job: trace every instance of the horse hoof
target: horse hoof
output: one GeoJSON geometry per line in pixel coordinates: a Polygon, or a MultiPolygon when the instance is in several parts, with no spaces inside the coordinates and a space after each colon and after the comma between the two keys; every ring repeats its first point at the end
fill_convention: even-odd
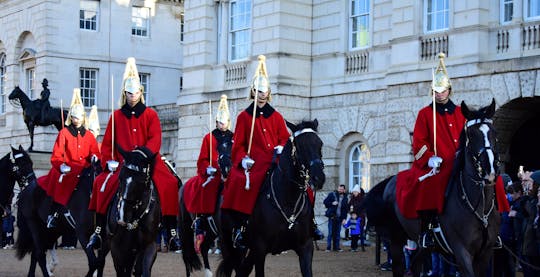
{"type": "Polygon", "coordinates": [[[212,271],[209,269],[205,269],[205,277],[212,277],[213,275],[212,271]]]}

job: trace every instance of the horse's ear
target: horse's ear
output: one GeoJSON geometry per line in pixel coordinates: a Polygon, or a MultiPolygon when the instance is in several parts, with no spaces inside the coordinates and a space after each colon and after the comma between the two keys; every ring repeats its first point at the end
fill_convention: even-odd
{"type": "Polygon", "coordinates": [[[24,150],[22,146],[23,145],[19,145],[19,151],[23,152],[24,150]]]}
{"type": "Polygon", "coordinates": [[[465,101],[462,101],[461,103],[461,107],[462,113],[466,119],[470,119],[470,110],[466,104],[465,101]]]}
{"type": "Polygon", "coordinates": [[[318,120],[315,118],[313,121],[313,123],[315,131],[317,131],[318,127],[318,120]]]}
{"type": "Polygon", "coordinates": [[[286,120],[286,124],[289,129],[291,129],[292,133],[296,132],[297,130],[297,129],[296,125],[286,120]]]}
{"type": "Polygon", "coordinates": [[[495,106],[496,108],[495,99],[493,98],[491,103],[487,109],[486,112],[486,118],[492,118],[495,112],[495,106]]]}
{"type": "Polygon", "coordinates": [[[16,147],[15,149],[12,145],[10,145],[12,152],[17,151],[16,147]]]}

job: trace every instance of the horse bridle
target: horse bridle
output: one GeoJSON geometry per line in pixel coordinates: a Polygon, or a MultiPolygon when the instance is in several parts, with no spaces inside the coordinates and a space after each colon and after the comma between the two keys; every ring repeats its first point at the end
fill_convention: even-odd
{"type": "MultiPolygon", "coordinates": [[[[149,213],[152,203],[156,201],[153,196],[154,185],[150,183],[149,185],[150,189],[149,195],[148,199],[147,204],[143,212],[136,219],[131,222],[126,222],[126,230],[134,230],[139,227],[139,222],[149,213]]],[[[148,166],[144,167],[132,164],[128,164],[124,163],[123,167],[132,171],[146,174],[145,184],[149,184],[151,176],[150,175],[150,171],[151,164],[148,164],[148,166]]],[[[122,203],[127,204],[127,200],[126,200],[121,192],[119,192],[119,199],[117,204],[117,208],[120,213],[122,203]]],[[[144,204],[143,200],[138,200],[131,206],[136,212],[144,204]]],[[[148,157],[141,151],[140,152],[144,155],[142,156],[148,157]]],[[[133,151],[139,151],[138,149],[133,151]]]]}
{"type": "MultiPolygon", "coordinates": [[[[486,179],[482,176],[483,170],[480,163],[480,156],[485,152],[490,153],[494,156],[493,150],[491,145],[486,137],[486,144],[481,149],[478,153],[473,154],[472,157],[477,175],[480,181],[473,179],[472,181],[481,188],[482,198],[482,213],[477,212],[477,210],[472,204],[465,190],[463,182],[463,171],[460,172],[460,188],[462,196],[461,198],[463,199],[469,208],[474,214],[482,223],[485,229],[489,223],[488,219],[490,215],[493,211],[495,206],[495,201],[494,196],[491,200],[490,207],[486,213],[485,208],[485,203],[486,197],[484,192],[484,188],[490,186],[494,186],[495,182],[486,184],[486,179]]],[[[469,143],[469,139],[467,131],[469,127],[479,124],[492,124],[492,119],[474,119],[466,122],[465,127],[466,144],[465,148],[467,152],[468,147],[469,143]]],[[[498,161],[493,160],[494,163],[498,161]]]]}
{"type": "Polygon", "coordinates": [[[14,155],[13,156],[10,160],[12,165],[12,172],[16,177],[17,175],[17,182],[21,191],[28,186],[29,182],[32,178],[35,178],[35,174],[33,170],[25,176],[20,175],[20,169],[16,162],[16,160],[25,156],[21,153],[19,153],[14,155]]]}
{"type": "MultiPolygon", "coordinates": [[[[294,225],[296,220],[302,211],[306,203],[306,193],[307,189],[310,184],[309,168],[306,168],[306,166],[298,162],[297,153],[294,139],[302,134],[307,133],[317,133],[311,128],[304,128],[304,129],[294,132],[290,138],[292,147],[291,156],[292,156],[295,167],[299,164],[301,167],[300,172],[300,176],[303,180],[303,184],[299,184],[299,189],[303,192],[298,195],[295,203],[292,214],[288,217],[285,213],[278,200],[277,199],[274,188],[273,176],[275,171],[272,172],[270,179],[271,197],[268,194],[267,198],[271,198],[272,198],[275,205],[283,217],[289,224],[288,229],[292,229],[294,225]]],[[[310,166],[311,166],[317,163],[322,163],[322,159],[315,159],[310,161],[310,166]]]]}

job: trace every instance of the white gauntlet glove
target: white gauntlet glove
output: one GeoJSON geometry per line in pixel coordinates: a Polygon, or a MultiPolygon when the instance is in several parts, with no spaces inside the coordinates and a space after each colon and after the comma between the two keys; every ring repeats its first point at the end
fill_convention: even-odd
{"type": "Polygon", "coordinates": [[[435,156],[429,157],[428,166],[435,169],[441,168],[440,167],[443,161],[441,157],[435,156]]]}
{"type": "Polygon", "coordinates": [[[248,170],[252,167],[255,162],[254,160],[247,156],[243,158],[241,164],[242,162],[242,167],[247,170],[248,170]]]}
{"type": "Polygon", "coordinates": [[[94,153],[91,158],[91,163],[93,164],[97,162],[98,162],[99,159],[94,153]]]}
{"type": "Polygon", "coordinates": [[[283,146],[279,145],[275,147],[274,146],[274,150],[277,155],[281,155],[281,154],[283,150],[283,146]]]}
{"type": "Polygon", "coordinates": [[[208,168],[207,166],[206,173],[207,175],[212,176],[217,172],[217,169],[211,166],[209,166],[208,168]]]}
{"type": "Polygon", "coordinates": [[[116,171],[119,165],[119,162],[114,160],[111,160],[107,161],[107,166],[109,170],[109,171],[113,172],[116,171]]]}
{"type": "Polygon", "coordinates": [[[64,163],[60,165],[60,172],[63,174],[67,174],[71,171],[71,167],[64,163]]]}

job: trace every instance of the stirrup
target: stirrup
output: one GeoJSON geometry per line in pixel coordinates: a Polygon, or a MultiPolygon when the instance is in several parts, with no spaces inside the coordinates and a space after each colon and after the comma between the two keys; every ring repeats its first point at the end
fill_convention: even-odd
{"type": "Polygon", "coordinates": [[[100,235],[101,227],[99,226],[97,226],[95,231],[91,236],[87,245],[86,246],[87,249],[93,249],[98,250],[102,247],[101,246],[102,239],[100,235]]]}
{"type": "Polygon", "coordinates": [[[233,233],[233,248],[242,249],[242,250],[246,248],[245,244],[244,243],[243,232],[245,228],[244,227],[240,227],[242,228],[235,229],[233,233]]]}
{"type": "Polygon", "coordinates": [[[502,249],[503,247],[503,243],[501,237],[498,235],[496,239],[495,244],[493,247],[493,249],[502,249]]]}
{"type": "Polygon", "coordinates": [[[57,224],[58,216],[58,212],[56,212],[48,216],[47,221],[47,228],[55,228],[57,224]]]}

